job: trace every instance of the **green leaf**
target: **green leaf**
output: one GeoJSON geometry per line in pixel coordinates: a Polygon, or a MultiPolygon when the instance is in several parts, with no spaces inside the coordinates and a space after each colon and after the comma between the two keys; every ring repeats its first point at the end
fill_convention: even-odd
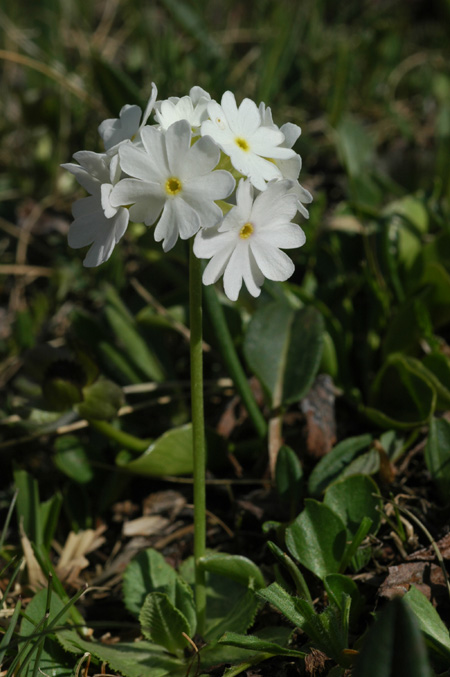
{"type": "Polygon", "coordinates": [[[115,417],[119,409],[124,403],[124,397],[122,389],[116,384],[104,378],[99,378],[95,383],[83,389],[83,401],[77,405],[78,412],[80,416],[89,420],[109,420],[115,417]]]}
{"type": "Polygon", "coordinates": [[[46,501],[40,504],[40,521],[42,525],[42,539],[44,548],[49,552],[56,530],[63,501],[62,495],[57,491],[46,501]]]}
{"type": "Polygon", "coordinates": [[[291,576],[295,586],[297,594],[312,603],[312,599],[306,582],[303,575],[293,560],[274,543],[268,540],[267,545],[273,555],[277,558],[281,565],[285,567],[291,576]]]}
{"type": "Polygon", "coordinates": [[[265,586],[265,580],[258,566],[248,558],[238,555],[232,555],[224,553],[212,553],[206,555],[199,560],[201,568],[212,573],[226,577],[254,590],[265,586]]]}
{"type": "Polygon", "coordinates": [[[370,407],[363,408],[364,414],[380,426],[390,428],[406,428],[426,424],[434,411],[436,402],[436,391],[415,364],[400,354],[393,354],[387,360],[376,377],[371,389],[370,400],[370,407]]]}
{"type": "MultiPolygon", "coordinates": [[[[57,677],[69,677],[72,673],[72,667],[67,657],[55,641],[55,636],[52,634],[45,637],[39,636],[32,640],[31,646],[35,645],[35,652],[25,669],[21,674],[24,677],[31,677],[34,671],[37,653],[39,646],[43,641],[43,647],[39,659],[39,668],[47,674],[57,677]]],[[[19,635],[24,638],[40,632],[43,628],[42,622],[47,610],[47,590],[43,589],[36,593],[24,611],[19,635]]],[[[51,596],[50,611],[48,619],[50,621],[64,609],[64,605],[54,591],[51,596]]],[[[60,617],[58,625],[62,625],[67,621],[69,610],[60,617]]]]}
{"type": "Polygon", "coordinates": [[[291,622],[297,627],[301,628],[310,638],[317,648],[344,665],[348,662],[343,654],[343,650],[347,647],[348,619],[350,606],[350,597],[345,595],[344,610],[329,607],[320,615],[315,612],[312,604],[304,599],[293,597],[277,584],[273,583],[268,588],[258,591],[257,595],[274,606],[291,622]]]}
{"type": "Polygon", "coordinates": [[[351,609],[350,614],[352,621],[357,620],[363,606],[363,601],[357,585],[350,577],[340,574],[329,574],[324,579],[324,586],[330,601],[343,612],[345,605],[345,599],[342,597],[346,595],[351,598],[351,609]]]}
{"type": "Polygon", "coordinates": [[[445,659],[447,665],[450,660],[450,637],[448,629],[431,603],[413,584],[409,591],[404,595],[403,599],[415,615],[419,624],[420,628],[425,636],[426,643],[440,656],[445,659]]]}
{"type": "Polygon", "coordinates": [[[273,656],[282,656],[304,658],[307,654],[303,652],[286,648],[275,643],[258,637],[253,635],[244,635],[231,632],[227,632],[219,639],[219,643],[253,651],[266,653],[273,656]]]}
{"type": "MultiPolygon", "coordinates": [[[[238,675],[253,665],[255,665],[273,656],[274,654],[227,644],[223,644],[219,641],[208,643],[200,652],[200,661],[202,669],[211,669],[223,664],[230,663],[236,666],[225,671],[222,675],[238,675]]],[[[258,640],[265,641],[282,647],[286,646],[292,633],[290,628],[278,626],[266,626],[253,634],[258,640]]],[[[233,633],[240,637],[247,637],[241,633],[233,633]]]]}
{"type": "Polygon", "coordinates": [[[301,399],[309,391],[319,367],[322,353],[324,324],[321,314],[313,307],[295,309],[284,303],[276,302],[270,303],[256,311],[250,322],[245,339],[244,350],[248,364],[268,392],[273,406],[292,403],[301,399]]]}
{"type": "Polygon", "coordinates": [[[54,445],[54,452],[53,461],[56,467],[63,473],[72,479],[82,484],[86,483],[92,480],[93,476],[93,471],[85,449],[79,438],[73,435],[66,435],[56,438],[54,445]]]}
{"type": "MultiPolygon", "coordinates": [[[[256,613],[260,603],[252,590],[229,578],[214,573],[206,572],[206,595],[207,599],[205,631],[203,636],[208,641],[215,641],[227,631],[243,633],[251,626],[254,621],[256,613]]],[[[193,558],[188,558],[180,568],[180,574],[189,584],[194,585],[195,575],[193,558]]]]}
{"type": "Polygon", "coordinates": [[[63,631],[57,633],[57,638],[64,649],[78,655],[87,652],[99,660],[108,664],[113,671],[119,672],[126,677],[141,677],[146,674],[152,677],[185,677],[187,668],[185,662],[167,654],[163,648],[148,641],[126,642],[118,644],[107,644],[82,639],[75,631],[63,631]]]}
{"type": "Polygon", "coordinates": [[[182,613],[189,625],[189,636],[193,635],[195,631],[196,617],[192,591],[190,587],[173,568],[168,564],[160,553],[152,549],[148,549],[139,553],[126,568],[123,579],[123,590],[125,606],[134,616],[138,617],[148,594],[154,592],[162,592],[166,594],[173,605],[182,613]]]}
{"type": "Polygon", "coordinates": [[[437,394],[437,409],[444,409],[450,406],[450,359],[445,355],[441,353],[430,353],[423,358],[423,364],[427,370],[433,374],[438,381],[440,385],[436,386],[437,394]]]}
{"type": "Polygon", "coordinates": [[[338,150],[340,158],[348,173],[352,177],[357,177],[369,167],[373,154],[373,142],[367,131],[360,121],[349,115],[345,115],[336,128],[336,138],[338,150]]]}
{"type": "Polygon", "coordinates": [[[450,275],[445,266],[435,262],[431,262],[425,265],[424,271],[420,281],[421,285],[427,287],[426,294],[426,301],[434,326],[438,328],[448,323],[450,319],[450,304],[447,302],[450,297],[450,275]]]}
{"type": "Polygon", "coordinates": [[[345,440],[336,445],[329,453],[320,460],[314,468],[309,478],[308,487],[310,493],[314,496],[320,495],[326,488],[330,484],[340,476],[342,472],[354,458],[371,445],[373,438],[371,435],[367,434],[356,437],[352,437],[345,440]]]}
{"type": "Polygon", "coordinates": [[[193,469],[192,428],[191,423],[183,426],[169,430],[151,444],[148,449],[139,457],[128,463],[128,456],[119,455],[116,460],[117,464],[127,470],[140,475],[157,477],[161,476],[191,474],[193,469]]]}
{"type": "MultiPolygon", "coordinates": [[[[258,591],[256,595],[265,601],[270,603],[277,609],[295,626],[301,628],[303,627],[309,614],[305,615],[304,609],[299,605],[300,599],[291,595],[277,583],[273,583],[266,588],[258,591]]],[[[311,606],[311,612],[314,613],[312,605],[311,606]]]]}
{"type": "Polygon", "coordinates": [[[443,355],[430,355],[425,357],[423,361],[410,357],[404,356],[404,360],[419,374],[423,377],[436,392],[437,398],[437,408],[445,409],[450,407],[450,388],[444,385],[442,380],[447,378],[450,382],[450,361],[443,355]],[[428,365],[434,366],[435,371],[431,370],[428,365]]]}
{"type": "Polygon", "coordinates": [[[368,517],[364,515],[356,532],[348,544],[341,562],[340,571],[343,572],[351,562],[354,571],[358,571],[361,567],[365,565],[370,557],[371,548],[368,546],[359,549],[360,546],[372,527],[372,520],[368,517]]]}
{"type": "Polygon", "coordinates": [[[398,200],[389,203],[383,211],[383,215],[393,215],[398,216],[405,220],[418,234],[425,234],[428,230],[429,222],[428,213],[423,200],[420,198],[413,195],[408,195],[398,200]]]}
{"type": "Polygon", "coordinates": [[[41,545],[43,541],[43,531],[41,519],[38,482],[27,471],[14,469],[14,484],[18,490],[18,494],[16,504],[16,510],[19,524],[22,523],[25,533],[31,541],[37,545],[41,545]]]}
{"type": "Polygon", "coordinates": [[[312,499],[306,499],[305,504],[305,509],[286,530],[286,544],[290,553],[302,564],[320,578],[324,578],[327,574],[339,572],[341,562],[346,546],[346,528],[340,517],[327,506],[312,499]]]}
{"type": "Polygon", "coordinates": [[[115,333],[120,343],[123,347],[126,355],[133,364],[143,373],[146,378],[159,382],[163,380],[165,376],[164,371],[158,359],[154,354],[138,331],[134,319],[126,315],[114,305],[106,305],[105,312],[108,321],[115,333]]]}
{"type": "Polygon", "coordinates": [[[290,447],[283,445],[280,449],[277,458],[275,473],[276,488],[281,499],[290,503],[297,503],[301,497],[301,489],[303,478],[303,471],[302,466],[298,457],[294,451],[290,447]]]}
{"type": "Polygon", "coordinates": [[[406,603],[401,599],[395,599],[386,606],[378,616],[366,637],[352,673],[353,677],[385,677],[389,675],[404,675],[410,677],[431,677],[431,671],[428,663],[425,644],[415,617],[406,603]]]}
{"type": "Polygon", "coordinates": [[[358,456],[352,461],[349,464],[339,475],[339,480],[349,476],[362,474],[367,476],[372,475],[378,472],[380,467],[380,455],[376,448],[371,448],[366,452],[358,456]]]}
{"type": "Polygon", "coordinates": [[[217,640],[226,631],[244,632],[253,624],[259,604],[254,592],[241,586],[231,585],[229,581],[222,585],[216,580],[220,577],[211,577],[207,588],[207,620],[204,638],[209,641],[217,640]],[[208,598],[211,590],[214,596],[219,591],[220,598],[208,598]]]}
{"type": "Polygon", "coordinates": [[[377,485],[371,478],[365,475],[351,475],[329,486],[325,493],[324,504],[330,507],[343,521],[350,537],[354,537],[360,526],[362,517],[369,517],[372,522],[371,533],[377,533],[381,522],[381,513],[382,503],[377,485]]]}
{"type": "Polygon", "coordinates": [[[184,650],[189,645],[183,633],[190,636],[191,632],[188,621],[184,616],[174,605],[170,600],[166,593],[153,592],[147,595],[140,613],[139,618],[143,635],[157,644],[163,646],[171,653],[178,654],[184,650]]]}
{"type": "Polygon", "coordinates": [[[450,497],[450,423],[445,419],[439,419],[433,418],[430,423],[429,434],[425,450],[425,462],[434,482],[436,483],[439,493],[443,501],[448,502],[450,497]]]}

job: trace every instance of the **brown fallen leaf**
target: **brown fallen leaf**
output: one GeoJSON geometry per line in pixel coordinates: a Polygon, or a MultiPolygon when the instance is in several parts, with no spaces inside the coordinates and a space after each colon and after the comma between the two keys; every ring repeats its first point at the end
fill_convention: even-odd
{"type": "Polygon", "coordinates": [[[316,379],[308,394],[301,400],[301,408],[306,420],[305,430],[306,436],[306,446],[308,454],[312,457],[318,459],[329,453],[336,442],[335,399],[334,383],[330,375],[324,374],[320,374],[316,379]]]}
{"type": "MultiPolygon", "coordinates": [[[[415,552],[411,553],[408,557],[409,560],[432,561],[436,559],[436,555],[434,550],[432,546],[428,546],[430,547],[420,549],[415,552]]],[[[441,554],[443,558],[449,560],[450,558],[450,533],[441,538],[437,543],[436,541],[436,545],[441,554]]]]}
{"type": "Polygon", "coordinates": [[[101,525],[96,530],[88,529],[77,533],[70,532],[62,549],[55,543],[53,544],[56,549],[60,551],[60,557],[55,568],[56,574],[60,580],[74,587],[78,587],[85,582],[79,578],[80,572],[89,565],[89,561],[85,555],[98,549],[106,540],[102,535],[106,529],[106,525],[101,525]]]}
{"type": "Polygon", "coordinates": [[[128,521],[123,524],[122,533],[124,537],[144,536],[159,535],[165,530],[170,523],[170,519],[157,515],[146,515],[135,519],[128,521]]]}
{"type": "Polygon", "coordinates": [[[28,585],[32,590],[36,590],[47,585],[47,580],[35,556],[31,543],[26,534],[23,527],[23,519],[21,519],[19,527],[21,544],[28,573],[28,585]]]}
{"type": "Polygon", "coordinates": [[[408,562],[398,565],[389,567],[388,571],[388,575],[378,590],[378,595],[383,598],[390,600],[398,596],[402,596],[410,589],[411,585],[416,586],[427,598],[435,604],[447,595],[447,591],[446,584],[441,567],[429,562],[408,562]]]}
{"type": "Polygon", "coordinates": [[[181,493],[174,490],[166,490],[153,493],[146,497],[143,502],[142,511],[144,516],[153,515],[167,514],[170,519],[174,520],[181,511],[186,506],[186,499],[181,493]]]}

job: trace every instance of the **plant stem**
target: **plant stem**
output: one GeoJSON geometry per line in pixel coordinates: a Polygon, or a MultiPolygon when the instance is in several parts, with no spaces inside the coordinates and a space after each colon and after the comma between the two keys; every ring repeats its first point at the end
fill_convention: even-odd
{"type": "Polygon", "coordinates": [[[222,356],[232,379],[246,409],[257,434],[259,438],[264,438],[267,433],[267,424],[256,401],[243,368],[238,357],[226,320],[223,309],[217,296],[217,292],[212,285],[205,287],[204,294],[209,316],[212,323],[222,356]]]}
{"type": "Polygon", "coordinates": [[[191,399],[193,442],[194,518],[194,548],[195,570],[195,598],[197,614],[197,631],[200,635],[204,632],[206,613],[206,596],[205,573],[200,567],[199,560],[205,555],[206,543],[206,512],[205,473],[206,463],[204,421],[203,388],[202,320],[202,274],[201,261],[194,255],[193,244],[191,240],[190,253],[189,294],[190,300],[190,333],[191,387],[191,399]]]}
{"type": "Polygon", "coordinates": [[[116,442],[120,445],[131,451],[142,453],[149,447],[151,440],[144,440],[119,430],[106,421],[102,420],[89,420],[89,425],[94,428],[103,435],[116,442]]]}

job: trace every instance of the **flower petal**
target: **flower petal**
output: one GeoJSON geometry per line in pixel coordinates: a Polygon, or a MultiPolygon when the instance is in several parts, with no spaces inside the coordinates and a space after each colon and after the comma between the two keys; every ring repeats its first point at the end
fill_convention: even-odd
{"type": "MultiPolygon", "coordinates": [[[[221,101],[221,106],[225,116],[228,126],[235,132],[239,127],[239,119],[238,110],[236,102],[235,95],[230,91],[226,91],[223,95],[221,101]]],[[[208,106],[208,113],[210,110],[210,106],[208,106]]]]}
{"type": "Polygon", "coordinates": [[[130,218],[134,221],[139,222],[143,222],[147,225],[153,224],[158,217],[164,204],[164,197],[160,185],[152,183],[141,181],[137,179],[123,179],[116,184],[110,194],[110,202],[112,206],[131,205],[130,210],[130,218]]]}
{"type": "Polygon", "coordinates": [[[141,130],[146,123],[154,107],[156,101],[157,95],[157,89],[156,85],[152,81],[152,90],[146,107],[142,117],[140,128],[141,130]]]}
{"type": "Polygon", "coordinates": [[[296,248],[301,246],[306,242],[306,237],[301,227],[296,224],[287,223],[270,230],[268,229],[257,233],[254,240],[262,241],[271,246],[282,249],[296,248]]]}
{"type": "Polygon", "coordinates": [[[285,138],[283,145],[287,148],[292,148],[295,143],[301,134],[301,129],[298,125],[288,122],[281,126],[280,130],[283,134],[285,138]]]}
{"type": "Polygon", "coordinates": [[[238,113],[238,127],[235,131],[246,138],[252,136],[261,125],[261,117],[257,106],[252,100],[245,98],[240,105],[238,113]]]}
{"type": "MultiPolygon", "coordinates": [[[[265,157],[273,157],[272,153],[276,147],[283,143],[284,139],[284,135],[277,129],[264,126],[260,126],[254,133],[251,138],[251,145],[252,151],[265,157]]],[[[292,150],[290,154],[294,154],[292,150]]]]}
{"type": "Polygon", "coordinates": [[[243,281],[243,271],[245,267],[246,258],[248,258],[248,243],[241,240],[236,246],[225,269],[223,279],[224,289],[225,293],[230,300],[235,301],[237,300],[243,281]]]}
{"type": "Polygon", "coordinates": [[[215,142],[208,135],[199,139],[188,151],[184,158],[181,177],[182,180],[194,176],[203,176],[209,174],[219,162],[220,156],[220,151],[215,142]]]}
{"type": "Polygon", "coordinates": [[[261,292],[260,288],[264,281],[264,277],[261,272],[255,261],[251,251],[251,247],[247,247],[246,256],[243,260],[243,280],[249,293],[255,298],[259,296],[261,292]]]}
{"type": "Polygon", "coordinates": [[[266,191],[257,196],[254,202],[250,219],[252,223],[256,224],[258,231],[261,229],[271,229],[277,224],[290,222],[297,212],[296,196],[288,192],[285,182],[278,181],[268,185],[266,191]]]}
{"type": "Polygon", "coordinates": [[[288,279],[293,274],[295,267],[291,259],[285,253],[257,238],[252,238],[251,247],[257,264],[264,276],[270,280],[279,281],[283,281],[288,279]]]}
{"type": "Polygon", "coordinates": [[[234,250],[234,245],[228,242],[228,246],[225,246],[220,249],[215,256],[213,256],[205,268],[202,278],[203,284],[207,285],[215,283],[223,274],[232,254],[234,250]]]}
{"type": "Polygon", "coordinates": [[[213,201],[202,198],[201,194],[195,194],[184,190],[182,200],[191,207],[196,212],[201,229],[209,229],[219,223],[223,216],[222,211],[213,201]]]}
{"type": "Polygon", "coordinates": [[[171,125],[167,130],[165,135],[165,139],[169,173],[173,176],[179,176],[180,170],[185,160],[185,157],[190,147],[191,137],[192,133],[189,123],[185,120],[179,120],[171,125]]]}
{"type": "Polygon", "coordinates": [[[99,180],[91,176],[84,168],[77,164],[73,163],[66,163],[61,165],[62,168],[65,169],[74,175],[79,184],[90,194],[96,194],[99,192],[101,184],[99,180]]]}
{"type": "Polygon", "coordinates": [[[189,180],[184,184],[184,192],[195,197],[199,200],[206,201],[213,201],[223,199],[229,196],[232,192],[235,186],[235,181],[232,175],[227,170],[216,170],[200,177],[195,176],[189,180]]]}
{"type": "Polygon", "coordinates": [[[167,176],[168,170],[168,163],[165,139],[165,134],[154,127],[146,126],[141,129],[140,136],[144,148],[150,159],[155,175],[163,175],[167,176]]]}
{"type": "Polygon", "coordinates": [[[237,242],[237,235],[231,231],[224,233],[220,233],[214,228],[210,229],[201,229],[196,236],[194,243],[194,253],[199,258],[210,258],[227,248],[231,250],[237,242]]]}
{"type": "MultiPolygon", "coordinates": [[[[131,144],[123,144],[119,149],[120,166],[124,172],[130,176],[146,181],[160,182],[161,178],[161,165],[158,165],[154,158],[144,151],[131,144]]],[[[142,134],[146,129],[144,127],[142,134]]]]}

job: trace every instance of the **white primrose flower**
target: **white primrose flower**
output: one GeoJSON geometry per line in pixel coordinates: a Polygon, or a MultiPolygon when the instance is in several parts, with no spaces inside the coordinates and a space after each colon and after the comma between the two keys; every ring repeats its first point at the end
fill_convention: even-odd
{"type": "MultiPolygon", "coordinates": [[[[274,159],[274,163],[279,169],[284,179],[291,179],[294,183],[291,192],[296,195],[298,202],[298,210],[305,218],[309,218],[309,213],[303,205],[311,203],[313,199],[311,193],[302,186],[298,180],[302,165],[301,155],[296,154],[292,157],[287,159],[274,159]]],[[[292,148],[299,137],[301,133],[301,128],[297,125],[288,122],[283,125],[280,130],[283,134],[285,139],[281,146],[287,148],[292,148]]],[[[279,129],[273,122],[271,109],[261,102],[259,108],[263,125],[276,129],[279,129]]]]}
{"type": "Polygon", "coordinates": [[[201,130],[202,135],[209,135],[230,158],[232,165],[243,175],[249,178],[252,184],[261,191],[265,190],[267,181],[283,178],[280,170],[273,160],[289,159],[295,156],[294,151],[281,145],[284,141],[284,134],[273,126],[266,126],[255,103],[249,99],[244,99],[238,108],[236,104],[235,96],[232,92],[228,91],[222,95],[221,105],[214,101],[207,106],[210,119],[202,123],[201,130]]]}
{"type": "Polygon", "coordinates": [[[141,131],[142,149],[130,144],[122,144],[118,150],[122,170],[132,178],[123,178],[112,190],[110,198],[113,206],[129,205],[130,219],[150,225],[161,216],[155,230],[155,241],[163,241],[163,250],[168,251],[174,246],[179,236],[183,239],[188,239],[200,229],[214,226],[222,218],[222,211],[214,202],[228,197],[234,189],[235,181],[229,172],[222,170],[212,171],[219,161],[220,151],[212,140],[206,137],[201,138],[191,147],[191,127],[185,119],[170,126],[166,132],[147,125],[141,131]]]}
{"type": "Polygon", "coordinates": [[[115,246],[125,233],[129,220],[129,213],[127,209],[121,207],[117,208],[111,205],[110,196],[113,185],[119,180],[121,173],[117,155],[110,157],[106,154],[87,151],[79,151],[72,156],[79,164],[69,163],[61,165],[74,175],[82,187],[86,189],[91,196],[77,200],[73,205],[72,210],[74,220],[69,229],[68,238],[69,246],[76,249],[91,245],[83,263],[87,267],[97,266],[109,259],[115,246]]]}
{"type": "Polygon", "coordinates": [[[197,130],[203,122],[208,116],[207,107],[211,100],[210,94],[197,85],[191,88],[189,95],[181,98],[175,97],[171,97],[166,100],[156,102],[155,107],[155,118],[161,128],[166,130],[169,126],[175,122],[183,119],[188,121],[193,130],[197,130]]]}
{"type": "Polygon", "coordinates": [[[109,151],[119,144],[127,140],[138,141],[140,132],[146,123],[155,105],[157,94],[156,84],[152,83],[152,92],[143,115],[140,107],[136,105],[126,105],[122,107],[118,118],[114,119],[108,119],[102,122],[98,129],[100,135],[103,140],[105,146],[105,150],[109,151]]]}
{"type": "Polygon", "coordinates": [[[197,257],[210,259],[203,273],[203,284],[208,285],[214,283],[223,275],[224,292],[230,300],[236,301],[243,281],[252,296],[258,297],[265,278],[276,281],[283,281],[289,278],[295,270],[292,260],[279,248],[288,249],[302,246],[306,238],[301,227],[291,222],[297,211],[296,196],[289,192],[293,183],[285,180],[269,182],[266,190],[253,199],[253,190],[249,180],[241,180],[236,191],[236,206],[229,211],[219,226],[210,230],[201,230],[197,235],[194,242],[194,252],[197,257]]]}

